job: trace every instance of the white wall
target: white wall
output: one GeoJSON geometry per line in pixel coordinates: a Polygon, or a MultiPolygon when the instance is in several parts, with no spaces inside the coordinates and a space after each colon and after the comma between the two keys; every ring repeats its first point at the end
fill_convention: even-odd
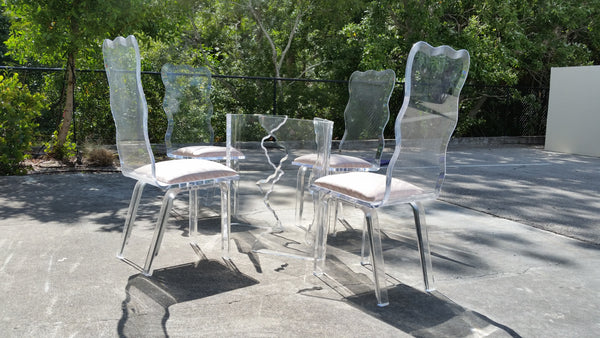
{"type": "Polygon", "coordinates": [[[583,67],[571,67],[551,68],[549,103],[545,144],[545,149],[553,151],[594,156],[600,157],[600,66],[587,66],[583,67]]]}

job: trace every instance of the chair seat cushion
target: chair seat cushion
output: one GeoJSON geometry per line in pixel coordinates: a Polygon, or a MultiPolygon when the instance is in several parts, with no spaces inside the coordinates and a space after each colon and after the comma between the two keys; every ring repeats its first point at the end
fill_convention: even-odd
{"type": "MultiPolygon", "coordinates": [[[[187,158],[203,158],[226,159],[226,147],[218,146],[197,145],[195,146],[189,146],[180,148],[173,151],[173,155],[181,156],[187,158]]],[[[233,158],[239,158],[244,156],[242,152],[232,147],[230,153],[233,158]]]]}
{"type": "MultiPolygon", "coordinates": [[[[203,181],[229,177],[236,177],[238,172],[222,164],[213,161],[198,159],[183,159],[179,160],[168,160],[155,163],[156,179],[159,183],[166,185],[203,181]]],[[[135,174],[152,178],[151,165],[146,165],[134,170],[135,174]]]]}
{"type": "MultiPolygon", "coordinates": [[[[349,168],[350,169],[368,169],[372,167],[371,163],[363,159],[357,157],[345,155],[337,154],[330,154],[329,167],[333,169],[349,168]]],[[[295,159],[294,162],[300,165],[313,166],[315,165],[317,158],[317,154],[313,154],[315,153],[301,156],[295,159]]]]}
{"type": "MultiPolygon", "coordinates": [[[[370,202],[374,202],[383,200],[386,188],[386,175],[368,172],[352,172],[325,176],[315,180],[314,185],[330,190],[334,192],[343,194],[359,200],[370,202]]],[[[389,200],[405,199],[426,193],[425,191],[414,185],[396,178],[392,178],[390,195],[389,200]]]]}

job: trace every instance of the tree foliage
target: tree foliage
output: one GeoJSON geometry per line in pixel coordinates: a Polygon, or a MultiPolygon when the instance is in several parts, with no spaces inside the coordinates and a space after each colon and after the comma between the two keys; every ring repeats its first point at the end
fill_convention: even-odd
{"type": "Polygon", "coordinates": [[[10,35],[6,43],[9,49],[8,55],[23,64],[31,63],[66,68],[64,86],[63,109],[59,114],[62,116],[51,151],[56,156],[60,158],[65,154],[64,146],[67,142],[73,116],[76,79],[76,65],[99,65],[99,55],[98,39],[112,33],[120,31],[120,27],[126,27],[139,18],[135,14],[140,3],[136,1],[112,0],[99,1],[91,0],[5,0],[6,12],[11,20],[10,35]]]}
{"type": "MultiPolygon", "coordinates": [[[[423,40],[435,45],[447,44],[455,48],[466,48],[471,54],[470,76],[463,96],[457,133],[464,136],[485,134],[489,123],[513,117],[498,108],[498,96],[507,94],[471,90],[468,85],[549,87],[550,67],[600,64],[600,2],[593,0],[574,2],[559,0],[466,0],[449,1],[429,0],[344,0],[105,0],[4,0],[11,25],[11,34],[7,44],[10,56],[24,64],[46,65],[60,67],[69,66],[69,53],[74,53],[72,67],[101,68],[100,46],[103,38],[134,34],[138,37],[142,55],[142,70],[157,72],[164,63],[206,66],[216,75],[347,80],[354,70],[393,69],[402,82],[408,53],[413,43],[423,40]]],[[[216,140],[224,138],[225,113],[271,113],[275,104],[277,113],[301,118],[322,117],[336,121],[334,135],[340,138],[343,131],[343,112],[348,95],[346,83],[248,80],[215,77],[212,97],[215,109],[216,140]],[[273,91],[278,95],[273,103],[273,91]]],[[[77,112],[86,136],[104,141],[108,138],[99,132],[113,133],[106,89],[93,75],[80,73],[76,90],[77,112]]],[[[144,88],[149,102],[150,134],[153,142],[161,143],[166,123],[161,107],[163,91],[160,77],[144,75],[144,88]]],[[[538,94],[511,93],[504,104],[512,109],[522,109],[519,102],[541,100],[538,94]]],[[[55,116],[62,116],[68,101],[60,93],[47,95],[62,102],[55,116]]],[[[400,108],[402,87],[398,86],[391,105],[392,113],[400,108]]],[[[68,86],[70,80],[66,77],[54,80],[55,85],[68,86]]],[[[495,127],[493,133],[502,133],[502,128],[495,127]]]]}
{"type": "Polygon", "coordinates": [[[25,157],[26,152],[31,148],[34,134],[37,126],[35,122],[35,118],[45,106],[45,97],[39,93],[31,94],[27,86],[22,85],[17,75],[6,78],[0,74],[0,175],[6,175],[21,174],[25,172],[25,168],[20,163],[25,157]]]}

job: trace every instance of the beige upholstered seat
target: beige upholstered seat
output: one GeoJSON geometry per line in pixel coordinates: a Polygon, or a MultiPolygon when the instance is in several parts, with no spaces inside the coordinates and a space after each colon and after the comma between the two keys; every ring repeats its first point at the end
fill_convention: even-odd
{"type": "MultiPolygon", "coordinates": [[[[386,191],[386,176],[374,173],[354,172],[337,175],[329,175],[319,179],[315,184],[320,187],[346,195],[354,199],[369,202],[374,202],[383,201],[386,191]]],[[[428,193],[422,189],[412,184],[396,178],[392,178],[389,195],[389,199],[401,199],[407,197],[413,198],[416,196],[423,198],[429,198],[434,197],[434,193],[428,193]]]]}

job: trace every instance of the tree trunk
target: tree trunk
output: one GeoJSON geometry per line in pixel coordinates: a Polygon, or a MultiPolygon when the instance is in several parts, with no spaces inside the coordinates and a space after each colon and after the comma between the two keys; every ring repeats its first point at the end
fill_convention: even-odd
{"type": "Polygon", "coordinates": [[[74,105],[75,75],[75,53],[69,53],[67,61],[66,74],[66,90],[65,105],[63,111],[62,123],[60,125],[58,133],[57,141],[54,147],[61,148],[65,144],[71,124],[73,119],[74,105]]]}

